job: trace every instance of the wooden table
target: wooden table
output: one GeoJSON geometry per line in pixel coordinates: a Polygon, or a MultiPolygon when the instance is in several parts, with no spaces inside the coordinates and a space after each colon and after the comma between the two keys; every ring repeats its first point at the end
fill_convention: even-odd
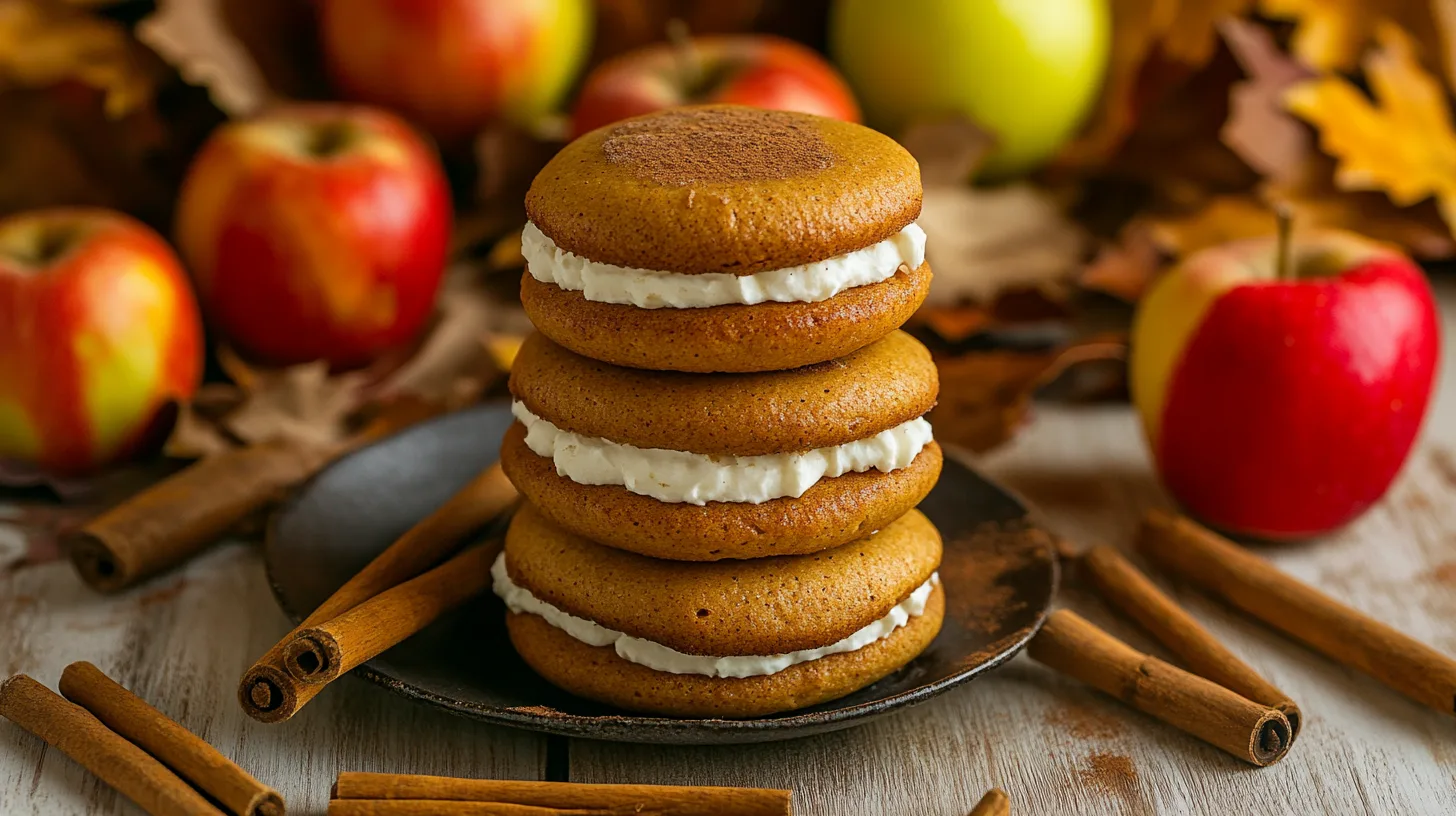
{"type": "MultiPolygon", "coordinates": [[[[265,584],[257,551],[231,542],[175,573],[115,598],[98,598],[60,562],[0,573],[0,673],[27,672],[53,687],[67,662],[89,659],[283,792],[294,814],[322,814],[333,778],[343,770],[413,772],[464,776],[575,781],[754,785],[793,788],[797,813],[962,816],[992,784],[1009,790],[1017,814],[1309,812],[1347,814],[1456,813],[1456,720],[1433,713],[1187,590],[1174,593],[1200,620],[1301,703],[1309,720],[1300,742],[1281,764],[1258,771],[1020,656],[1002,670],[924,705],[854,730],[785,743],[717,748],[634,746],[557,739],[478,724],[424,708],[355,679],[346,679],[288,724],[270,727],[247,720],[232,697],[238,676],[288,628],[265,584]]],[[[1456,649],[1456,284],[1440,284],[1446,334],[1443,383],[1418,449],[1387,499],[1352,527],[1319,543],[1271,552],[1279,567],[1451,654],[1456,649]]],[[[1144,508],[1168,503],[1151,472],[1134,415],[1127,407],[1076,409],[1042,406],[1024,434],[979,464],[1039,507],[1057,530],[1081,542],[1126,542],[1144,508]]],[[[74,764],[8,723],[0,723],[0,814],[111,814],[137,811],[74,764]]],[[[1085,595],[1071,591],[1064,602],[1146,650],[1154,645],[1085,595]]]]}

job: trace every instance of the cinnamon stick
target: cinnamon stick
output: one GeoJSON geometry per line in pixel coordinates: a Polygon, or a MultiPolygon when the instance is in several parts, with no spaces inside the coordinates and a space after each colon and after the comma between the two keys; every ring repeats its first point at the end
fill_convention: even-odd
{"type": "Polygon", "coordinates": [[[1054,612],[1027,648],[1031,657],[1062,673],[1079,680],[1251,764],[1262,767],[1281,760],[1291,744],[1291,730],[1286,717],[1276,709],[1253,702],[1217,684],[1135,650],[1068,609],[1054,612]]]}
{"type": "Polygon", "coordinates": [[[1091,582],[1105,599],[1135,621],[1183,661],[1192,672],[1225,687],[1253,701],[1280,710],[1289,722],[1292,740],[1297,739],[1302,721],[1300,709],[1291,699],[1236,655],[1184,610],[1182,606],[1160,590],[1147,576],[1112,547],[1098,544],[1081,555],[1081,563],[1091,582]]]}
{"type": "Polygon", "coordinates": [[[15,675],[0,685],[0,714],[67,755],[153,816],[223,816],[223,812],[211,804],[196,790],[144,750],[111,730],[91,713],[68,701],[26,675],[15,675]]]}
{"type": "MultiPolygon", "coordinates": [[[[467,779],[418,775],[348,772],[339,775],[329,813],[335,814],[334,804],[349,801],[427,801],[438,806],[448,802],[491,803],[547,809],[543,813],[559,814],[563,812],[618,812],[652,814],[660,816],[716,816],[723,813],[738,816],[785,816],[791,812],[791,791],[751,788],[577,783],[467,779]]],[[[346,811],[354,813],[388,813],[381,811],[346,811]]],[[[533,812],[518,811],[523,816],[533,812]]]]}
{"type": "Polygon", "coordinates": [[[1443,713],[1456,714],[1456,660],[1284,574],[1266,560],[1187,519],[1152,510],[1145,519],[1138,543],[1139,551],[1156,565],[1210,592],[1265,623],[1306,644],[1342,664],[1365,673],[1390,688],[1443,713]]]}
{"type": "Polygon", "coordinates": [[[375,657],[436,620],[440,615],[481,592],[491,582],[490,569],[501,548],[500,539],[468,549],[437,567],[386,591],[339,616],[318,625],[300,630],[285,652],[287,662],[296,662],[296,652],[321,655],[329,676],[336,677],[375,657]]]}
{"type": "Polygon", "coordinates": [[[62,543],[83,580],[100,592],[115,592],[184,561],[220,537],[241,520],[277,498],[288,487],[312,474],[337,453],[331,450],[276,442],[226,451],[200,461],[146,489],[65,537],[62,543]]]}
{"type": "Polygon", "coordinates": [[[1007,794],[999,788],[993,788],[988,791],[973,809],[968,816],[1009,816],[1011,811],[1010,800],[1007,794]]]}
{"type": "MultiPolygon", "coordinates": [[[[238,694],[241,705],[252,718],[269,724],[284,721],[315,696],[324,684],[317,682],[303,683],[285,669],[285,651],[303,630],[315,627],[346,612],[387,589],[416,576],[447,553],[466,534],[507,510],[518,496],[497,462],[470,482],[442,506],[393,543],[303,620],[296,628],[258,660],[241,678],[238,694]]],[[[294,662],[302,670],[308,659],[296,652],[294,662]]],[[[322,669],[327,657],[320,652],[314,658],[322,669]]]]}
{"type": "Polygon", "coordinates": [[[425,800],[336,800],[329,801],[328,816],[640,816],[652,816],[660,811],[648,809],[631,810],[624,808],[602,809],[593,808],[589,809],[575,808],[565,809],[505,803],[425,800]]]}
{"type": "Polygon", "coordinates": [[[160,712],[110,678],[89,662],[78,662],[65,667],[59,685],[61,695],[87,710],[113,731],[140,747],[236,816],[284,816],[284,804],[279,794],[261,783],[206,742],[160,712]]]}

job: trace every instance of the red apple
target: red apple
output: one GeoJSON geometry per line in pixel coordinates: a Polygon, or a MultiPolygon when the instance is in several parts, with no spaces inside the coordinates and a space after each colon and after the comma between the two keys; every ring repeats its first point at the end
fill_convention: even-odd
{"type": "Polygon", "coordinates": [[[1241,241],[1196,253],[1157,282],[1139,306],[1132,333],[1131,385],[1156,465],[1168,490],[1193,514],[1224,530],[1273,540],[1296,539],[1330,531],[1354,519],[1384,494],[1408,455],[1425,414],[1437,366],[1440,324],[1423,271],[1398,251],[1346,232],[1314,229],[1292,243],[1285,263],[1274,238],[1241,241]]]}
{"type": "Polygon", "coordinates": [[[858,123],[860,111],[848,86],[832,66],[812,50],[790,40],[764,35],[703,36],[684,42],[648,46],[608,60],[590,72],[573,111],[573,137],[612,122],[670,107],[692,104],[729,103],[815,114],[858,123]]]}
{"type": "Polygon", "coordinates": [[[503,116],[524,125],[555,108],[577,76],[590,49],[593,9],[591,0],[319,0],[320,30],[326,64],[335,87],[348,98],[394,109],[447,142],[453,143],[475,134],[484,125],[503,116]]]}
{"type": "Polygon", "coordinates": [[[444,266],[452,212],[447,184],[434,153],[401,119],[380,110],[340,105],[303,105],[278,108],[256,119],[227,124],[216,131],[193,161],[181,190],[176,228],[178,246],[196,281],[205,315],[224,338],[249,357],[272,364],[291,364],[323,359],[338,367],[358,366],[412,339],[430,316],[444,266]]]}
{"type": "Polygon", "coordinates": [[[56,475],[80,475],[133,454],[160,440],[162,409],[172,401],[190,398],[199,383],[203,353],[200,319],[187,278],[170,247],[148,227],[119,213],[95,209],[50,209],[19,215],[0,221],[0,459],[24,462],[56,475]]]}

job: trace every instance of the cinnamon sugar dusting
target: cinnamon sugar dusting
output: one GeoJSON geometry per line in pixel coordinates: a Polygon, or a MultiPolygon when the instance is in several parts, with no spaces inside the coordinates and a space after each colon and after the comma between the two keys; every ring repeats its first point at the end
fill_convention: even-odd
{"type": "Polygon", "coordinates": [[[1130,758],[1124,755],[1097,753],[1086,758],[1087,766],[1079,772],[1083,782],[1096,789],[1128,799],[1135,795],[1138,775],[1130,758]]]}
{"type": "Polygon", "coordinates": [[[637,176],[665,186],[685,186],[698,183],[781,180],[825,170],[834,165],[835,155],[828,143],[802,115],[778,111],[726,107],[666,112],[649,118],[625,123],[612,130],[601,146],[608,162],[628,166],[637,176]]]}

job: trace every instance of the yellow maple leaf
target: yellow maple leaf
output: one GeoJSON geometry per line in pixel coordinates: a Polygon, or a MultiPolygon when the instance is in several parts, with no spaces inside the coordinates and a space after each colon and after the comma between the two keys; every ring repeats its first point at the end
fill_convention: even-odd
{"type": "Polygon", "coordinates": [[[1382,22],[1392,22],[1420,38],[1427,56],[1434,60],[1443,58],[1444,47],[1437,17],[1447,0],[1311,0],[1260,0],[1259,9],[1262,14],[1275,19],[1292,20],[1296,25],[1289,44],[1290,52],[1310,67],[1323,71],[1353,72],[1382,22]]]}
{"type": "Polygon", "coordinates": [[[125,28],[115,22],[61,5],[33,0],[0,0],[0,88],[10,85],[38,87],[74,80],[104,91],[106,112],[112,117],[119,117],[150,101],[159,74],[157,62],[129,37],[125,28]]]}
{"type": "Polygon", "coordinates": [[[1342,78],[1326,77],[1301,83],[1287,90],[1284,102],[1293,113],[1318,128],[1322,149],[1338,161],[1335,183],[1344,190],[1381,190],[1397,205],[1408,206],[1434,196],[1446,224],[1456,233],[1456,132],[1444,88],[1419,62],[1414,42],[1401,28],[1387,22],[1376,26],[1376,47],[1364,60],[1363,67],[1373,100],[1342,78]]]}

